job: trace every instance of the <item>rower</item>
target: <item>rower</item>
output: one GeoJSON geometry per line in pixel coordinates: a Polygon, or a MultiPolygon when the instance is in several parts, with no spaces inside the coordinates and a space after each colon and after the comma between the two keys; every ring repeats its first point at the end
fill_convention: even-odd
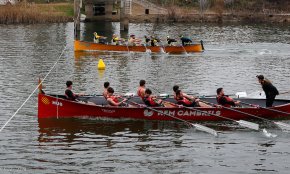
{"type": "Polygon", "coordinates": [[[160,42],[160,40],[158,38],[151,36],[151,46],[158,46],[158,42],[160,42]]]}
{"type": "Polygon", "coordinates": [[[80,94],[73,93],[72,90],[72,85],[73,85],[72,81],[67,81],[66,83],[67,89],[65,91],[65,95],[67,99],[73,101],[77,101],[77,99],[79,96],[83,96],[85,94],[80,93],[80,94]]]}
{"type": "Polygon", "coordinates": [[[176,96],[175,99],[176,99],[178,104],[188,107],[199,107],[198,100],[199,99],[191,100],[190,100],[183,96],[182,92],[180,92],[182,91],[178,89],[176,92],[176,96]]]}
{"type": "Polygon", "coordinates": [[[130,35],[130,38],[128,40],[128,45],[131,46],[139,46],[141,41],[140,39],[135,38],[135,35],[130,35]]]}
{"type": "Polygon", "coordinates": [[[109,88],[110,84],[109,82],[104,82],[104,86],[103,95],[106,100],[107,98],[107,92],[108,94],[107,89],[109,88]]]}
{"type": "Polygon", "coordinates": [[[146,88],[145,87],[146,81],[144,80],[140,80],[139,85],[140,85],[137,90],[137,94],[140,98],[141,96],[142,101],[144,99],[145,93],[146,88]]]}
{"type": "Polygon", "coordinates": [[[178,41],[177,40],[172,38],[169,37],[171,36],[167,36],[167,44],[170,46],[174,46],[174,43],[178,41]]]}
{"type": "Polygon", "coordinates": [[[146,46],[150,46],[150,41],[151,41],[149,37],[145,35],[144,38],[145,44],[146,46]]]}
{"type": "Polygon", "coordinates": [[[182,35],[180,35],[180,38],[183,46],[192,44],[192,40],[187,37],[185,37],[182,35]]]}
{"type": "Polygon", "coordinates": [[[264,76],[262,75],[258,75],[255,77],[257,77],[260,84],[261,84],[262,88],[265,93],[266,97],[266,107],[272,107],[274,101],[276,97],[276,95],[279,95],[279,91],[277,89],[268,79],[264,78],[264,76]]]}
{"type": "Polygon", "coordinates": [[[72,81],[67,81],[66,83],[67,89],[65,91],[65,95],[68,100],[74,101],[85,104],[92,105],[96,105],[95,103],[88,101],[81,101],[77,99],[78,97],[83,96],[85,95],[82,93],[77,94],[72,92],[72,85],[73,85],[72,81]]]}
{"type": "Polygon", "coordinates": [[[217,97],[216,97],[218,104],[223,106],[226,107],[235,107],[240,105],[240,101],[236,101],[231,98],[228,96],[224,94],[224,92],[223,88],[218,88],[216,92],[217,92],[217,97]]]}
{"type": "Polygon", "coordinates": [[[92,33],[94,34],[94,43],[100,43],[105,44],[105,41],[106,37],[98,35],[97,32],[92,33]]]}
{"type": "Polygon", "coordinates": [[[112,39],[112,45],[121,45],[121,44],[123,40],[124,39],[120,38],[115,34],[113,34],[112,39]]]}
{"type": "Polygon", "coordinates": [[[144,94],[143,102],[148,106],[153,107],[164,106],[163,103],[163,101],[159,99],[158,99],[154,96],[150,95],[152,94],[152,91],[151,90],[147,88],[145,91],[145,96],[144,94]]]}
{"type": "Polygon", "coordinates": [[[194,105],[197,107],[207,107],[205,108],[212,107],[208,105],[203,102],[202,103],[199,99],[189,95],[185,93],[180,90],[179,90],[179,86],[178,85],[174,85],[173,88],[174,93],[174,97],[177,101],[178,103],[179,99],[177,96],[177,92],[178,90],[180,91],[179,94],[180,92],[180,97],[185,98],[190,101],[193,102],[197,103],[194,105]]]}
{"type": "Polygon", "coordinates": [[[112,87],[108,87],[107,92],[107,100],[109,104],[109,105],[114,106],[121,106],[125,104],[123,102],[127,101],[127,99],[123,99],[120,103],[118,99],[120,97],[112,95],[114,94],[114,89],[112,87]]]}

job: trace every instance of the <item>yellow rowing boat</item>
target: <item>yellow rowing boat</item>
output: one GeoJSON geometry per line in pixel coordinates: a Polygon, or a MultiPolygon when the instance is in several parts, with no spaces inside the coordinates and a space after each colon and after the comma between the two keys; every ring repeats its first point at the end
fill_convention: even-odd
{"type": "Polygon", "coordinates": [[[74,51],[124,51],[129,52],[127,51],[138,52],[145,52],[149,50],[152,52],[156,53],[163,52],[169,53],[178,54],[186,52],[186,53],[197,52],[202,52],[204,51],[203,42],[199,42],[201,43],[182,46],[137,46],[117,45],[112,45],[96,43],[95,43],[76,40],[74,42],[74,51]]]}

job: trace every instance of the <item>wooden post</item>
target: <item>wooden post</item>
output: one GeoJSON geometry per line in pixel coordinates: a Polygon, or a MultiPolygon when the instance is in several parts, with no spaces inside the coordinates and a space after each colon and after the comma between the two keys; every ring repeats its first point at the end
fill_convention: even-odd
{"type": "Polygon", "coordinates": [[[74,0],[74,36],[75,40],[79,40],[78,39],[80,36],[80,13],[81,15],[80,10],[80,6],[81,0],[74,0]]]}

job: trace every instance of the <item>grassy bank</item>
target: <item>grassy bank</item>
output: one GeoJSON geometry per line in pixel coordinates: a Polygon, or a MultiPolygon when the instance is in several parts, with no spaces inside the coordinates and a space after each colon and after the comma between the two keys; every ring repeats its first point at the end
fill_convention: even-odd
{"type": "Polygon", "coordinates": [[[156,4],[164,7],[173,6],[174,6],[191,9],[193,8],[198,9],[201,7],[205,10],[214,10],[212,9],[225,10],[246,11],[259,12],[267,10],[267,11],[286,12],[290,12],[290,1],[288,0],[200,0],[148,0],[156,4]]]}
{"type": "Polygon", "coordinates": [[[158,17],[163,21],[186,22],[200,22],[198,21],[207,22],[258,22],[265,23],[263,22],[272,23],[290,23],[290,1],[280,0],[206,0],[202,1],[196,0],[149,0],[167,9],[168,13],[164,16],[158,17]]]}
{"type": "Polygon", "coordinates": [[[71,3],[55,3],[43,4],[23,3],[19,3],[19,4],[11,6],[12,5],[0,6],[0,23],[3,24],[10,24],[25,23],[29,24],[40,23],[51,23],[64,22],[73,21],[73,4],[71,3]]]}

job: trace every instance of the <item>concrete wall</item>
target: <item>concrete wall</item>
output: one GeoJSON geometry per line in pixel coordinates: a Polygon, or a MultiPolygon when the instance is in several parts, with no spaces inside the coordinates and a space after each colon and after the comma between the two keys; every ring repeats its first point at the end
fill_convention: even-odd
{"type": "Polygon", "coordinates": [[[114,1],[102,0],[88,0],[84,2],[85,6],[86,20],[89,21],[101,21],[105,20],[106,21],[110,21],[119,20],[119,13],[118,13],[115,15],[112,14],[113,12],[114,1]],[[97,16],[94,15],[94,5],[96,5],[97,4],[105,4],[104,9],[105,7],[105,15],[101,15],[97,16]]]}
{"type": "MultiPolygon", "coordinates": [[[[110,21],[119,21],[120,19],[120,9],[117,7],[120,7],[120,0],[118,0],[118,4],[116,5],[114,0],[85,0],[84,2],[85,6],[86,20],[91,21],[99,21],[103,20],[110,21]],[[93,5],[98,3],[105,3],[105,15],[99,16],[94,16],[93,13],[93,5]],[[115,12],[118,14],[112,15],[113,10],[115,12]],[[113,9],[114,7],[115,5],[117,8],[118,9],[113,9]]],[[[162,12],[161,12],[157,9],[144,6],[139,3],[134,2],[134,0],[132,2],[132,14],[130,15],[125,15],[129,18],[133,18],[135,19],[139,17],[141,17],[143,20],[144,18],[149,20],[152,16],[161,15],[162,12]],[[149,14],[145,14],[145,10],[148,9],[149,9],[149,14]]]]}

